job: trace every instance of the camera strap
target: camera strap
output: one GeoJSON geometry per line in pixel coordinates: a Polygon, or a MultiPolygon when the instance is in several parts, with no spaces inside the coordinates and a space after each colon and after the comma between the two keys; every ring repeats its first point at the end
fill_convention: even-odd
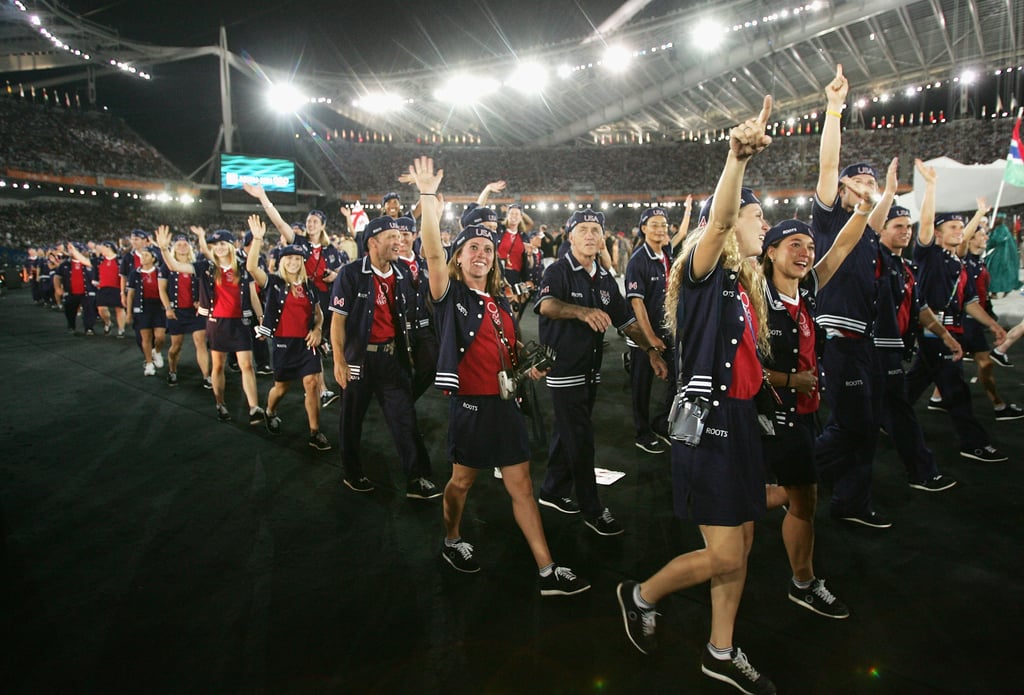
{"type": "MultiPolygon", "coordinates": [[[[516,352],[511,345],[505,334],[498,316],[486,309],[485,309],[490,317],[494,327],[496,335],[501,343],[505,348],[511,361],[511,368],[515,371],[518,367],[518,361],[516,352]]],[[[495,304],[496,312],[500,314],[501,309],[496,299],[490,297],[495,304]]],[[[505,360],[503,355],[499,351],[502,367],[505,368],[505,360]]]]}

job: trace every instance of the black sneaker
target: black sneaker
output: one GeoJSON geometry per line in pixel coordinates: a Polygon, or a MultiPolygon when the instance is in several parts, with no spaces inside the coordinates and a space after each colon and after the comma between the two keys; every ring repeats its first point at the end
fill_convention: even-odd
{"type": "Polygon", "coordinates": [[[444,493],[432,481],[422,477],[412,479],[408,483],[406,497],[414,499],[421,499],[425,500],[439,497],[444,493]]]}
{"type": "Polygon", "coordinates": [[[85,333],[83,333],[87,336],[95,336],[95,333],[93,329],[86,329],[85,333]]]}
{"type": "Polygon", "coordinates": [[[176,373],[172,372],[168,372],[166,379],[168,386],[174,387],[178,385],[178,379],[176,373]]]}
{"type": "Polygon", "coordinates": [[[843,521],[878,529],[884,529],[892,527],[892,521],[873,510],[869,510],[859,513],[842,514],[832,513],[833,517],[843,521]]]}
{"type": "Polygon", "coordinates": [[[624,529],[606,507],[598,517],[591,519],[585,519],[585,524],[598,534],[604,536],[615,536],[623,533],[624,529]]]}
{"type": "Polygon", "coordinates": [[[273,369],[268,365],[262,365],[256,368],[256,375],[269,375],[273,374],[273,369]]]}
{"type": "Polygon", "coordinates": [[[224,404],[216,404],[217,417],[219,421],[224,422],[230,421],[232,418],[229,412],[224,404]]]}
{"type": "Polygon", "coordinates": [[[1012,403],[1005,406],[1004,408],[995,410],[995,421],[1007,421],[1016,420],[1024,418],[1024,410],[1012,403]]]}
{"type": "Polygon", "coordinates": [[[330,391],[326,391],[321,394],[320,403],[322,408],[326,408],[332,404],[340,398],[340,394],[330,391]]]}
{"type": "Polygon", "coordinates": [[[320,451],[327,451],[332,448],[331,444],[323,433],[319,431],[311,433],[308,442],[309,446],[320,451]]]}
{"type": "Polygon", "coordinates": [[[548,576],[539,578],[541,596],[566,595],[575,595],[586,591],[591,587],[589,582],[579,577],[568,567],[556,566],[548,576]]]}
{"type": "Polygon", "coordinates": [[[631,373],[631,352],[627,350],[621,354],[623,368],[626,373],[629,374],[631,373]]]}
{"type": "Polygon", "coordinates": [[[848,608],[833,595],[825,586],[824,580],[816,577],[808,588],[804,589],[799,588],[792,579],[789,586],[789,599],[798,605],[823,616],[836,619],[844,619],[850,616],[848,608]]]}
{"type": "Polygon", "coordinates": [[[566,514],[578,514],[581,510],[578,504],[568,497],[553,497],[539,496],[538,503],[543,506],[549,507],[566,514]]]}
{"type": "Polygon", "coordinates": [[[660,454],[665,452],[665,447],[661,440],[656,436],[652,434],[651,435],[639,437],[635,440],[635,446],[640,449],[648,453],[655,454],[660,454]]]}
{"type": "Polygon", "coordinates": [[[363,493],[372,492],[375,488],[373,484],[364,476],[355,479],[351,479],[347,477],[343,478],[343,482],[347,487],[356,492],[363,493]]]}
{"type": "Polygon", "coordinates": [[[958,482],[953,478],[942,474],[938,474],[924,481],[916,482],[910,482],[909,484],[912,488],[924,491],[935,492],[946,490],[955,486],[958,482]]]}
{"type": "Polygon", "coordinates": [[[466,573],[475,573],[480,571],[480,567],[473,557],[473,546],[466,541],[461,541],[450,546],[444,543],[442,545],[442,556],[452,567],[458,571],[466,573]]]}
{"type": "Polygon", "coordinates": [[[235,373],[239,373],[240,372],[240,368],[237,362],[231,363],[233,362],[229,362],[228,365],[228,369],[233,372],[235,373]]]}
{"type": "Polygon", "coordinates": [[[266,415],[266,428],[269,433],[273,435],[279,435],[281,432],[282,419],[275,414],[267,412],[266,415]]]}
{"type": "Polygon", "coordinates": [[[636,581],[624,581],[617,586],[616,592],[627,636],[631,643],[641,652],[645,654],[651,654],[657,647],[655,635],[657,613],[654,608],[646,609],[640,607],[634,599],[634,590],[637,585],[636,581]]]}
{"type": "Polygon", "coordinates": [[[719,660],[705,647],[702,656],[702,672],[712,678],[732,685],[740,691],[749,695],[770,695],[777,693],[774,684],[765,676],[757,671],[749,662],[745,654],[738,648],[733,648],[730,660],[719,660]]]}
{"type": "Polygon", "coordinates": [[[994,349],[990,353],[991,359],[997,364],[1003,367],[1013,367],[1013,363],[1009,360],[1008,356],[994,349]]]}
{"type": "Polygon", "coordinates": [[[969,353],[965,353],[962,358],[962,362],[967,363],[974,363],[975,361],[973,354],[969,353]]]}
{"type": "Polygon", "coordinates": [[[250,410],[249,419],[249,425],[266,425],[267,419],[267,415],[265,411],[262,407],[258,406],[250,410]]]}
{"type": "Polygon", "coordinates": [[[1008,457],[1004,455],[991,445],[987,445],[983,447],[970,450],[961,450],[959,456],[983,462],[1004,462],[1008,460],[1008,457]]]}
{"type": "Polygon", "coordinates": [[[944,412],[948,412],[948,408],[942,400],[934,400],[929,398],[927,410],[931,411],[944,412]]]}
{"type": "Polygon", "coordinates": [[[212,378],[208,376],[203,378],[203,388],[209,390],[213,390],[212,378]]]}

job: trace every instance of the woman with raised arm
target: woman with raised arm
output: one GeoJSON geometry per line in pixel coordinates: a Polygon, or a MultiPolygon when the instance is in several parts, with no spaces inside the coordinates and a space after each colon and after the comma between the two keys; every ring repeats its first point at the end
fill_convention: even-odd
{"type": "Polygon", "coordinates": [[[751,665],[744,653],[733,645],[733,630],[747,572],[747,559],[753,540],[754,522],[765,513],[765,475],[755,398],[765,382],[759,354],[770,354],[763,276],[754,260],[761,252],[762,240],[767,229],[758,199],[741,185],[748,160],[772,142],[764,131],[771,112],[771,98],[766,96],[760,114],[732,129],[728,157],[714,195],[703,205],[697,229],[688,235],[678,260],[672,265],[665,314],[673,329],[681,367],[678,379],[689,407],[679,410],[692,416],[679,421],[695,436],[672,442],[673,504],[677,515],[698,523],[706,548],[679,555],[644,582],[626,581],[618,585],[617,596],[628,639],[644,654],[656,649],[656,605],[663,597],[694,585],[711,582],[711,635],[701,659],[703,673],[748,693],[775,693],[774,684],[751,665]]]}
{"type": "MultiPolygon", "coordinates": [[[[159,284],[160,297],[166,314],[167,329],[171,342],[168,352],[168,366],[167,383],[172,387],[178,384],[177,370],[185,336],[190,334],[195,350],[196,360],[202,374],[204,388],[212,389],[206,334],[206,321],[197,314],[199,285],[197,275],[177,272],[162,267],[160,271],[159,284]]],[[[194,263],[196,258],[195,252],[184,233],[173,236],[172,252],[175,259],[182,263],[194,263]]]]}
{"type": "MultiPolygon", "coordinates": [[[[572,595],[588,590],[591,585],[568,568],[554,564],[544,533],[529,474],[529,440],[524,419],[514,400],[501,397],[500,374],[510,375],[517,368],[518,342],[511,308],[501,291],[501,271],[496,262],[494,232],[477,224],[465,227],[455,240],[450,262],[441,243],[435,199],[444,171],[434,171],[433,159],[421,156],[408,171],[419,191],[422,210],[422,252],[428,265],[430,290],[436,309],[440,354],[435,385],[450,394],[448,451],[453,473],[445,488],[443,505],[446,533],[441,556],[458,572],[479,572],[472,545],[461,538],[461,522],[468,493],[480,471],[500,466],[503,484],[512,499],[513,515],[530,547],[539,570],[541,595],[572,595]]],[[[540,379],[544,373],[531,367],[528,378],[540,379]]]]}
{"type": "Polygon", "coordinates": [[[246,261],[246,269],[264,290],[263,322],[256,328],[257,333],[272,341],[275,384],[268,393],[266,411],[268,432],[275,435],[281,433],[281,419],[277,414],[277,406],[295,379],[301,379],[305,394],[304,400],[310,432],[308,445],[322,452],[332,447],[319,428],[320,406],[320,381],[323,370],[318,348],[322,339],[323,316],[316,286],[307,275],[305,264],[307,250],[296,243],[279,249],[277,274],[269,275],[259,267],[258,257],[266,232],[266,226],[257,214],[248,218],[249,228],[253,236],[252,249],[246,261]]]}
{"type": "Polygon", "coordinates": [[[204,255],[191,263],[179,261],[170,248],[171,234],[167,226],[162,225],[157,229],[156,238],[165,263],[170,271],[197,275],[199,279],[199,302],[198,315],[206,318],[206,329],[211,355],[211,377],[218,420],[229,422],[232,418],[225,404],[225,367],[229,353],[236,353],[248,407],[250,425],[264,424],[266,420],[265,412],[259,405],[255,371],[253,366],[252,349],[254,336],[251,279],[244,267],[239,265],[232,232],[217,229],[202,243],[206,231],[199,227],[190,227],[200,239],[200,250],[204,255]]]}
{"type": "Polygon", "coordinates": [[[772,353],[764,363],[767,379],[781,397],[774,424],[775,435],[763,439],[767,472],[778,483],[767,487],[767,505],[769,509],[789,503],[782,526],[782,536],[793,574],[789,587],[789,599],[798,605],[826,617],[841,619],[849,617],[849,610],[825,586],[824,580],[816,577],[813,569],[814,517],[817,499],[817,473],[814,462],[814,442],[818,432],[815,415],[820,403],[817,332],[814,324],[815,296],[829,281],[865,232],[868,216],[872,209],[870,187],[845,176],[841,182],[862,199],[826,254],[816,260],[813,229],[807,224],[794,218],[772,226],[763,239],[761,265],[766,281],[764,288],[772,353]]]}

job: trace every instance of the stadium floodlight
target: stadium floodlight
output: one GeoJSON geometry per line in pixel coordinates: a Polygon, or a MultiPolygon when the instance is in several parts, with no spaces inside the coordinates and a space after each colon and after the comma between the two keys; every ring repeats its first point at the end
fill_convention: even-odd
{"type": "Polygon", "coordinates": [[[910,98],[914,97],[917,91],[916,87],[911,86],[906,88],[905,92],[905,96],[909,98],[910,98]]]}
{"type": "Polygon", "coordinates": [[[566,79],[572,75],[573,71],[573,67],[567,64],[562,64],[557,67],[556,73],[560,79],[566,79]]]}
{"type": "Polygon", "coordinates": [[[548,71],[540,64],[533,62],[524,62],[519,64],[509,79],[505,84],[512,87],[522,93],[541,93],[548,82],[548,71]]]}
{"type": "Polygon", "coordinates": [[[865,108],[867,104],[867,100],[863,98],[859,98],[855,103],[855,107],[859,109],[861,109],[865,108]]]}
{"type": "Polygon", "coordinates": [[[195,201],[194,197],[189,194],[182,194],[180,197],[180,202],[184,205],[192,205],[195,201]]]}
{"type": "Polygon", "coordinates": [[[457,104],[471,104],[478,103],[482,97],[488,96],[498,90],[500,83],[492,78],[463,74],[459,74],[452,77],[438,89],[434,91],[434,98],[439,101],[457,104]]]}
{"type": "Polygon", "coordinates": [[[370,94],[360,99],[355,100],[351,103],[355,107],[371,113],[386,113],[400,110],[407,101],[400,96],[394,94],[384,93],[378,93],[376,94],[370,94]]]}
{"type": "Polygon", "coordinates": [[[962,84],[967,85],[973,84],[977,78],[977,74],[972,70],[966,70],[960,75],[960,80],[962,84]]]}
{"type": "Polygon", "coordinates": [[[614,73],[622,73],[627,69],[633,57],[632,53],[622,46],[617,45],[615,46],[609,46],[602,57],[602,65],[608,70],[614,73]]]}
{"type": "Polygon", "coordinates": [[[692,35],[694,43],[702,49],[706,51],[711,51],[719,47],[724,40],[726,31],[724,27],[713,20],[709,19],[704,19],[699,22],[694,29],[692,35]]]}
{"type": "Polygon", "coordinates": [[[267,93],[267,101],[271,109],[279,113],[293,113],[299,110],[307,101],[297,87],[290,83],[272,83],[267,93]]]}

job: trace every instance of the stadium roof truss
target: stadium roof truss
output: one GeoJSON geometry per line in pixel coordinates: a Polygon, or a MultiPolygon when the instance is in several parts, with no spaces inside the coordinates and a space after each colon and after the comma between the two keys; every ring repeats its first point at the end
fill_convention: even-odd
{"type": "Polygon", "coordinates": [[[86,67],[82,58],[40,36],[22,11],[6,0],[0,6],[0,73],[81,66],[79,73],[50,78],[52,85],[81,79],[87,67],[97,76],[124,69],[125,65],[148,69],[159,64],[212,55],[251,76],[265,75],[300,83],[305,93],[330,100],[330,107],[365,129],[410,135],[476,134],[491,144],[541,146],[593,141],[603,133],[665,134],[677,137],[686,132],[725,128],[756,113],[764,93],[774,94],[779,119],[820,108],[824,89],[841,62],[852,86],[849,103],[862,96],[950,79],[968,69],[983,71],[1016,65],[1023,54],[1019,45],[1024,7],[1020,0],[818,0],[800,5],[793,0],[712,2],[683,0],[681,9],[660,17],[629,22],[610,35],[582,37],[504,57],[382,74],[321,71],[296,76],[245,60],[221,47],[165,47],[129,41],[107,28],[85,21],[50,0],[29,2],[69,45],[87,46],[95,57],[86,67]],[[463,72],[496,80],[488,95],[468,86],[456,104],[434,96],[440,81],[463,72]],[[529,63],[546,66],[551,73],[544,89],[526,93],[507,82],[516,66],[529,63]],[[625,47],[632,60],[623,72],[610,73],[601,56],[614,44],[625,47]],[[383,93],[399,98],[399,109],[373,112],[357,105],[355,101],[383,93]],[[694,29],[710,21],[727,30],[694,36],[694,29]],[[709,47],[711,34],[722,38],[717,48],[709,47]],[[555,66],[567,66],[565,77],[553,74],[555,66]]]}

